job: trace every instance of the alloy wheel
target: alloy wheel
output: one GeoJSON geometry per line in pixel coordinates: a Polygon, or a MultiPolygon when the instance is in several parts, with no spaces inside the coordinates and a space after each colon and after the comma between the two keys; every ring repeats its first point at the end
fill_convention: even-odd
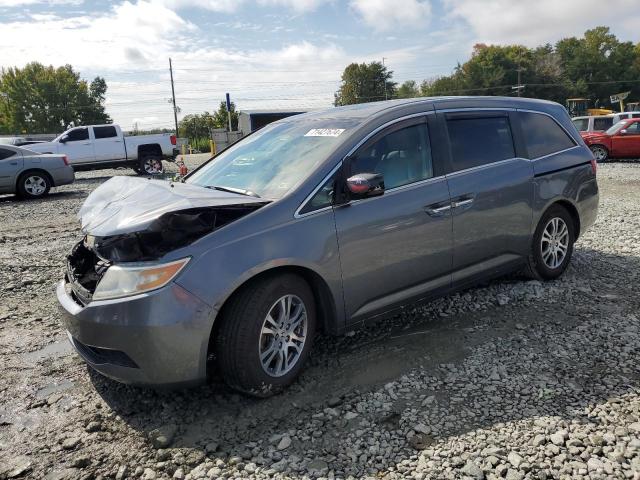
{"type": "Polygon", "coordinates": [[[599,162],[606,160],[608,153],[603,147],[597,146],[595,146],[591,148],[591,150],[594,155],[595,159],[599,162]]]}
{"type": "Polygon", "coordinates": [[[307,310],[302,300],[297,295],[285,295],[274,303],[265,317],[260,334],[259,347],[260,362],[265,373],[273,377],[281,377],[287,374],[298,362],[304,349],[308,328],[307,310]]]}
{"type": "Polygon", "coordinates": [[[556,269],[560,267],[565,259],[569,248],[569,230],[563,219],[558,217],[554,217],[548,221],[543,231],[541,239],[541,248],[542,258],[546,266],[551,269],[556,269]]]}
{"type": "Polygon", "coordinates": [[[143,161],[143,167],[146,174],[154,175],[159,174],[163,172],[163,168],[162,161],[158,159],[152,158],[148,158],[143,161]]]}
{"type": "Polygon", "coordinates": [[[25,179],[24,184],[24,188],[26,192],[33,196],[39,196],[43,194],[46,190],[47,186],[46,180],[40,176],[36,175],[31,175],[25,179]]]}

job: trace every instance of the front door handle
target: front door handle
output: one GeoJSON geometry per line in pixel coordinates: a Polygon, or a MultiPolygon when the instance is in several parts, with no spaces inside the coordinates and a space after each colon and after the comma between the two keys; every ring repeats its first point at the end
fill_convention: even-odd
{"type": "Polygon", "coordinates": [[[452,206],[450,203],[446,204],[439,203],[424,207],[425,212],[431,216],[435,216],[433,217],[444,215],[447,211],[451,210],[452,206]]]}
{"type": "Polygon", "coordinates": [[[473,198],[466,198],[468,199],[464,199],[453,201],[452,204],[452,208],[458,208],[466,206],[472,204],[474,200],[473,198]]]}

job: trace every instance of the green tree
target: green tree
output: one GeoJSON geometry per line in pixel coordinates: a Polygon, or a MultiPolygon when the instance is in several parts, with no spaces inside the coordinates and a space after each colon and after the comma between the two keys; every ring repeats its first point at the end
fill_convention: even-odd
{"type": "Polygon", "coordinates": [[[187,115],[180,120],[179,127],[180,136],[186,137],[190,139],[195,139],[203,137],[210,137],[210,132],[212,128],[216,128],[214,118],[209,112],[205,112],[202,114],[191,114],[187,115]]]}
{"type": "Polygon", "coordinates": [[[103,78],[97,77],[90,83],[80,78],[80,74],[74,71],[70,65],[57,68],[35,62],[27,64],[24,68],[9,68],[0,72],[0,131],[13,134],[32,133],[59,133],[73,125],[111,123],[110,117],[106,114],[104,104],[107,86],[103,78]]]}
{"type": "MultiPolygon", "coordinates": [[[[228,118],[226,106],[226,101],[221,101],[218,110],[213,114],[214,128],[228,128],[228,118]]],[[[234,102],[231,102],[230,105],[231,116],[232,130],[237,132],[238,128],[238,115],[236,111],[234,102]]]]}
{"type": "Polygon", "coordinates": [[[631,90],[630,100],[640,100],[640,44],[619,41],[610,31],[608,27],[597,27],[586,32],[582,38],[572,37],[560,40],[555,46],[548,44],[531,49],[518,45],[491,45],[479,44],[474,47],[471,58],[463,64],[459,64],[450,75],[424,81],[420,87],[420,93],[425,96],[444,95],[515,95],[513,88],[519,82],[525,86],[522,96],[546,99],[564,103],[570,97],[585,97],[591,99],[591,107],[616,108],[609,103],[609,96],[615,93],[631,90]]]}
{"type": "Polygon", "coordinates": [[[381,62],[372,62],[368,64],[364,63],[361,64],[353,63],[346,67],[341,77],[342,83],[339,89],[335,94],[335,98],[334,103],[336,106],[370,102],[383,100],[394,97],[396,93],[396,83],[392,81],[393,72],[388,70],[381,62]]]}
{"type": "Polygon", "coordinates": [[[407,80],[398,87],[396,95],[397,98],[412,98],[420,96],[420,90],[415,80],[407,80]]]}
{"type": "Polygon", "coordinates": [[[571,96],[584,96],[592,99],[592,106],[603,108],[614,108],[618,105],[611,106],[609,98],[612,94],[630,90],[632,94],[631,98],[640,98],[640,86],[637,81],[640,77],[639,58],[639,47],[631,42],[620,42],[610,31],[609,27],[600,26],[587,31],[582,39],[573,37],[561,40],[556,45],[555,49],[561,60],[562,68],[562,78],[568,85],[572,85],[571,96]]]}

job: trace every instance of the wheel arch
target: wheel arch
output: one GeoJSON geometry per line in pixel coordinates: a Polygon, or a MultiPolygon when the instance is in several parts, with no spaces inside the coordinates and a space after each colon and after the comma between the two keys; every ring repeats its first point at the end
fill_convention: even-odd
{"type": "Polygon", "coordinates": [[[138,159],[142,159],[142,156],[147,154],[156,155],[160,158],[162,157],[162,150],[159,144],[156,143],[152,144],[144,144],[138,146],[138,159]]]}
{"type": "Polygon", "coordinates": [[[575,238],[576,241],[580,235],[581,225],[580,217],[579,212],[577,208],[574,203],[567,199],[556,199],[548,204],[542,211],[540,216],[537,221],[540,222],[540,220],[549,209],[555,206],[560,206],[567,210],[572,219],[574,224],[575,238]]]}
{"type": "Polygon", "coordinates": [[[38,168],[29,168],[24,170],[17,175],[16,179],[15,188],[17,193],[18,187],[21,180],[24,176],[30,173],[38,173],[46,176],[52,187],[56,186],[51,175],[46,170],[38,168]]]}
{"type": "Polygon", "coordinates": [[[213,353],[214,339],[217,331],[220,327],[224,312],[230,301],[244,289],[255,282],[271,276],[276,276],[289,273],[297,275],[304,279],[311,289],[314,296],[319,330],[326,333],[338,333],[340,330],[337,320],[338,318],[335,301],[330,288],[326,281],[316,272],[310,268],[297,265],[286,265],[274,267],[261,271],[246,279],[235,288],[223,301],[216,315],[212,326],[209,340],[208,357],[213,353]]]}

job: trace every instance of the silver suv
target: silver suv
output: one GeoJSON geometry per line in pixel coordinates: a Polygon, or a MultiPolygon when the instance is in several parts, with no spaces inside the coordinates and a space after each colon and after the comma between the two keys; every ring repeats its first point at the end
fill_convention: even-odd
{"type": "Polygon", "coordinates": [[[83,358],[100,373],[123,382],[152,385],[179,385],[205,382],[209,368],[219,369],[230,386],[255,396],[268,396],[291,384],[302,369],[317,333],[339,334],[370,318],[391,314],[404,304],[423,301],[520,268],[536,279],[554,279],[563,273],[570,261],[575,240],[595,221],[598,203],[595,161],[561,105],[545,101],[491,97],[413,99],[356,105],[285,118],[252,134],[197,169],[182,184],[120,176],[107,181],[89,196],[79,213],[85,236],[69,254],[66,278],[58,284],[57,294],[70,340],[83,358]]]}

